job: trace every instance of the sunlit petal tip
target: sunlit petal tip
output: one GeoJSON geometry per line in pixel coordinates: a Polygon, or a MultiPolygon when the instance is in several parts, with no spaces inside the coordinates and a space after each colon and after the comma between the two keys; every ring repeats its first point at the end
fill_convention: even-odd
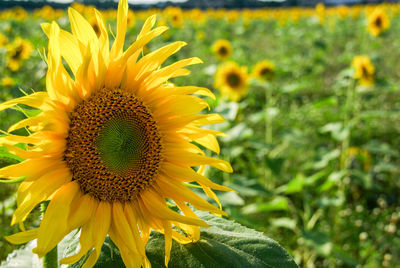
{"type": "Polygon", "coordinates": [[[192,64],[200,64],[204,63],[201,59],[197,57],[193,57],[191,62],[189,63],[192,64]]]}
{"type": "Polygon", "coordinates": [[[37,238],[38,233],[38,229],[34,229],[22,232],[21,232],[8,236],[5,237],[6,240],[13,244],[23,244],[28,242],[32,240],[37,238]]]}

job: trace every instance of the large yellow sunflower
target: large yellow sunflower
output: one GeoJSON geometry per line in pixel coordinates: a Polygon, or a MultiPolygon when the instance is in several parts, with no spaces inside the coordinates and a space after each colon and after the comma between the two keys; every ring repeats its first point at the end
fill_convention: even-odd
{"type": "Polygon", "coordinates": [[[390,25],[390,22],[388,17],[386,13],[383,9],[377,8],[368,17],[368,26],[367,28],[371,35],[376,36],[380,35],[382,33],[388,29],[390,25]]]}
{"type": "Polygon", "coordinates": [[[221,94],[227,97],[233,101],[239,101],[245,94],[247,90],[248,78],[248,74],[247,67],[243,66],[239,66],[236,62],[228,62],[220,66],[219,66],[215,75],[215,81],[214,86],[220,90],[221,94]]]}
{"type": "Polygon", "coordinates": [[[126,0],[121,0],[118,9],[116,38],[110,50],[107,31],[101,14],[95,9],[95,14],[100,33],[98,37],[88,21],[71,7],[68,12],[71,23],[72,34],[63,30],[54,22],[41,25],[49,40],[49,45],[47,58],[48,68],[46,79],[47,92],[38,92],[0,104],[0,111],[21,104],[42,110],[39,115],[22,120],[10,127],[9,132],[27,126],[32,133],[28,136],[7,135],[0,138],[0,142],[12,153],[27,160],[20,163],[0,169],[0,177],[9,179],[27,176],[19,186],[17,200],[18,206],[13,216],[12,224],[22,224],[30,212],[41,202],[49,200],[49,204],[39,227],[9,236],[8,240],[13,243],[23,243],[37,238],[37,246],[33,251],[42,257],[57,245],[63,237],[74,229],[81,228],[79,253],[59,261],[66,264],[74,263],[90,252],[83,267],[92,267],[99,256],[103,242],[108,234],[120,250],[124,262],[127,267],[151,266],[145,254],[145,247],[152,229],[165,234],[165,263],[168,264],[173,239],[181,243],[189,243],[200,239],[199,226],[208,227],[187,205],[219,215],[225,215],[212,189],[226,191],[231,189],[214,183],[202,174],[206,164],[224,171],[232,172],[230,164],[222,160],[206,156],[199,145],[219,153],[219,147],[215,136],[223,136],[221,132],[202,128],[202,126],[222,122],[223,118],[216,114],[198,114],[207,106],[207,102],[191,94],[214,97],[208,89],[191,86],[176,87],[166,83],[168,79],[190,73],[185,66],[202,62],[197,58],[184,59],[161,68],[161,64],[171,55],[184,46],[185,42],[174,42],[142,57],[141,50],[151,40],[166,31],[167,27],[153,28],[157,16],[150,16],[145,22],[135,42],[124,51],[123,48],[127,23],[128,5],[126,0]],[[198,196],[186,186],[188,182],[193,182],[218,203],[219,207],[212,205],[198,196]],[[69,65],[73,78],[69,75],[62,63],[63,59],[69,65]],[[175,206],[181,213],[176,212],[167,206],[166,199],[175,206]],[[16,143],[26,143],[26,150],[15,147],[16,143]]]}

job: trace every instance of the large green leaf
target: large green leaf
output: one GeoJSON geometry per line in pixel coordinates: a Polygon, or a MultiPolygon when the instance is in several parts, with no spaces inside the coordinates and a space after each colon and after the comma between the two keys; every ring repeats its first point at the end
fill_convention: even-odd
{"type": "MultiPolygon", "coordinates": [[[[291,256],[275,241],[265,236],[264,234],[248,228],[232,221],[217,217],[200,211],[197,215],[212,226],[209,228],[202,228],[201,233],[201,239],[196,243],[185,245],[181,245],[177,243],[173,243],[169,267],[252,267],[297,267],[291,256]]],[[[147,247],[147,254],[154,267],[164,267],[164,251],[162,245],[164,244],[162,235],[154,233],[147,247]]]]}
{"type": "MultiPolygon", "coordinates": [[[[191,243],[184,246],[173,241],[169,268],[182,267],[188,268],[193,267],[227,267],[231,268],[238,267],[298,267],[291,256],[275,241],[267,237],[262,233],[248,228],[229,220],[214,216],[208,213],[202,212],[197,212],[198,216],[209,224],[211,228],[201,228],[201,239],[196,243],[191,243]]],[[[40,263],[36,256],[31,251],[34,246],[34,242],[29,242],[26,247],[11,254],[7,260],[1,264],[1,267],[18,267],[17,264],[22,263],[28,267],[40,267],[40,263]]],[[[147,255],[152,264],[152,268],[164,267],[164,236],[154,231],[146,248],[147,255]]],[[[118,250],[108,238],[103,246],[101,255],[95,267],[107,268],[124,267],[118,250]]],[[[68,235],[60,244],[58,254],[60,259],[74,253],[78,247],[79,240],[78,239],[79,235],[76,233],[68,235]]],[[[81,261],[71,267],[80,267],[85,257],[81,261]]]]}

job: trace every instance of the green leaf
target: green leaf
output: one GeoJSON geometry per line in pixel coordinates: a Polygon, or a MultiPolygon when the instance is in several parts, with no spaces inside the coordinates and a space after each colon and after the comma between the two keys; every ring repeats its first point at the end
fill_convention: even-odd
{"type": "Polygon", "coordinates": [[[346,139],[348,137],[349,133],[349,129],[346,127],[340,122],[336,122],[334,123],[329,123],[324,126],[319,130],[323,133],[325,133],[330,132],[332,137],[333,138],[338,141],[342,141],[346,139]]]}
{"type": "Polygon", "coordinates": [[[332,172],[324,183],[319,187],[318,186],[318,190],[320,193],[325,192],[329,190],[334,186],[337,185],[340,180],[346,175],[346,171],[342,170],[341,171],[333,172],[332,172]]]}
{"type": "Polygon", "coordinates": [[[0,167],[8,166],[9,165],[18,163],[22,161],[22,158],[21,158],[10,153],[8,151],[4,146],[0,146],[0,167]]]}
{"type": "Polygon", "coordinates": [[[271,158],[267,156],[265,159],[267,165],[275,175],[279,175],[281,171],[285,159],[283,158],[278,158],[280,157],[275,158],[271,158]]]}
{"type": "Polygon", "coordinates": [[[339,158],[340,154],[340,150],[336,149],[324,154],[324,155],[321,160],[318,161],[313,164],[313,168],[318,169],[320,169],[326,167],[329,163],[331,161],[335,159],[339,158]]]}
{"type": "Polygon", "coordinates": [[[301,192],[305,183],[305,179],[306,179],[304,175],[300,173],[301,174],[297,174],[297,176],[288,183],[277,188],[276,191],[277,193],[281,193],[283,192],[287,194],[291,194],[301,192]]]}
{"type": "Polygon", "coordinates": [[[271,219],[271,221],[270,221],[272,226],[280,228],[285,228],[293,230],[297,229],[296,228],[296,220],[290,218],[285,217],[281,218],[271,219]]]}
{"type": "Polygon", "coordinates": [[[33,109],[28,107],[16,106],[12,108],[12,109],[19,111],[20,111],[27,117],[33,117],[39,115],[42,111],[38,109],[33,109]]]}
{"type": "Polygon", "coordinates": [[[332,244],[328,236],[324,233],[316,231],[303,231],[302,233],[302,237],[304,240],[306,245],[313,247],[319,255],[326,256],[327,256],[331,253],[333,245],[332,244]]]}
{"type": "Polygon", "coordinates": [[[287,210],[289,209],[288,202],[286,198],[282,196],[277,196],[272,199],[273,200],[266,202],[268,203],[254,203],[246,206],[242,208],[242,213],[247,215],[257,213],[270,211],[287,210]]]}
{"type": "MultiPolygon", "coordinates": [[[[198,242],[185,245],[181,245],[174,242],[173,245],[169,267],[247,267],[298,267],[290,256],[278,243],[267,237],[264,234],[248,228],[232,221],[217,217],[204,212],[197,212],[199,217],[212,226],[209,228],[201,228],[201,238],[198,242]]],[[[152,264],[152,267],[164,267],[164,254],[163,247],[164,243],[163,235],[154,232],[146,248],[148,256],[152,264]]]]}

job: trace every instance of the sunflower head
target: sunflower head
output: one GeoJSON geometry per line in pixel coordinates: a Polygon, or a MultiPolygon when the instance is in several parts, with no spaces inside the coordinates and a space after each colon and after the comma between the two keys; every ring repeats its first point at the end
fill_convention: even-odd
{"type": "Polygon", "coordinates": [[[191,10],[190,9],[188,16],[191,20],[195,22],[195,23],[193,26],[197,28],[198,27],[202,25],[207,21],[207,17],[205,13],[200,9],[195,8],[191,10]]]}
{"type": "Polygon", "coordinates": [[[318,3],[315,8],[316,12],[320,22],[323,23],[324,23],[325,19],[325,13],[326,13],[325,9],[325,5],[322,3],[318,3]]]}
{"type": "Polygon", "coordinates": [[[18,6],[16,7],[15,7],[11,10],[12,16],[13,19],[20,20],[22,21],[26,19],[28,15],[26,10],[23,8],[18,6]]]}
{"type": "Polygon", "coordinates": [[[87,18],[87,19],[96,35],[98,38],[101,34],[101,30],[100,27],[101,27],[98,22],[95,16],[96,15],[92,13],[92,15],[87,18]]]}
{"type": "Polygon", "coordinates": [[[4,35],[1,33],[0,34],[0,48],[1,48],[8,44],[8,38],[4,35]]]}
{"type": "Polygon", "coordinates": [[[315,7],[317,13],[320,14],[324,14],[325,11],[325,7],[324,3],[320,3],[322,2],[318,3],[315,7]]]}
{"type": "Polygon", "coordinates": [[[368,24],[367,28],[371,35],[376,36],[380,35],[382,33],[388,29],[390,25],[390,22],[388,17],[386,13],[383,9],[379,8],[376,8],[368,17],[368,24]]]}
{"type": "Polygon", "coordinates": [[[59,11],[54,10],[51,6],[47,5],[46,5],[39,9],[35,9],[33,15],[38,18],[43,18],[47,20],[51,20],[56,18],[59,17],[60,14],[59,11]]]}
{"type": "Polygon", "coordinates": [[[274,75],[275,69],[275,65],[271,62],[267,60],[265,60],[258,63],[254,66],[252,76],[263,81],[268,81],[272,79],[274,75]]]}
{"type": "Polygon", "coordinates": [[[206,36],[205,37],[205,32],[202,30],[198,30],[196,33],[196,37],[200,40],[204,40],[206,36]]]}
{"type": "Polygon", "coordinates": [[[8,68],[12,71],[16,71],[21,67],[23,60],[29,58],[33,50],[33,46],[32,45],[28,40],[24,40],[19,37],[18,37],[14,40],[15,41],[7,46],[7,51],[6,55],[7,63],[8,68]]]}
{"type": "Polygon", "coordinates": [[[374,78],[375,68],[372,64],[368,56],[361,55],[363,56],[355,56],[352,62],[352,65],[354,69],[354,78],[358,80],[360,85],[363,85],[368,86],[373,85],[374,81],[374,78]]]}
{"type": "Polygon", "coordinates": [[[170,22],[173,27],[179,28],[183,26],[183,22],[184,22],[183,18],[183,14],[182,10],[178,7],[167,7],[164,11],[164,13],[167,18],[170,22]]]}
{"type": "Polygon", "coordinates": [[[153,28],[156,23],[155,14],[146,20],[134,43],[124,50],[125,35],[128,22],[128,4],[126,0],[121,0],[118,8],[116,37],[110,50],[108,35],[101,12],[94,11],[98,32],[82,15],[72,8],[68,10],[72,33],[60,29],[56,22],[41,24],[49,40],[47,60],[46,92],[39,92],[0,104],[0,111],[20,104],[24,104],[42,111],[38,116],[26,118],[10,127],[9,132],[22,128],[28,128],[32,134],[28,136],[7,135],[0,137],[0,145],[4,145],[10,152],[24,159],[21,163],[0,169],[0,178],[13,178],[26,176],[18,191],[18,206],[13,215],[12,224],[22,224],[30,212],[41,202],[50,201],[39,227],[9,236],[8,241],[19,244],[37,238],[37,246],[33,251],[41,257],[55,247],[64,236],[75,229],[80,228],[80,251],[59,261],[64,264],[75,263],[89,253],[83,268],[94,266],[107,234],[118,247],[126,267],[150,267],[144,250],[152,229],[165,234],[165,264],[168,264],[173,239],[183,244],[199,240],[200,226],[209,227],[189,208],[188,203],[201,210],[205,210],[217,215],[226,215],[222,210],[218,199],[212,190],[232,191],[228,188],[214,183],[203,173],[206,164],[231,173],[231,165],[225,161],[207,156],[199,145],[219,154],[219,147],[216,136],[224,136],[221,132],[207,129],[202,126],[223,122],[223,118],[217,114],[200,113],[209,106],[206,101],[194,95],[215,97],[208,89],[194,86],[177,87],[167,81],[172,78],[189,74],[186,66],[202,62],[197,58],[187,58],[164,67],[164,62],[187,43],[174,42],[147,54],[143,55],[143,49],[150,41],[167,30],[165,26],[153,28]],[[204,200],[185,186],[192,181],[217,203],[218,207],[204,200]],[[26,150],[14,145],[19,143],[26,143],[26,150]],[[63,61],[68,65],[70,72],[66,71],[63,61]],[[175,207],[168,208],[167,201],[175,207]]]}
{"type": "Polygon", "coordinates": [[[8,76],[4,77],[1,80],[1,85],[6,88],[12,87],[16,84],[15,83],[14,79],[8,76]]]}
{"type": "Polygon", "coordinates": [[[217,58],[221,60],[225,60],[229,58],[232,54],[232,48],[231,44],[228,40],[224,39],[220,39],[216,41],[215,41],[211,48],[213,52],[217,57],[217,58]]]}
{"type": "Polygon", "coordinates": [[[361,161],[362,164],[363,162],[363,167],[364,171],[369,171],[371,168],[371,159],[372,161],[371,155],[367,150],[357,147],[351,147],[347,150],[347,154],[349,158],[353,160],[357,160],[361,161]]]}
{"type": "Polygon", "coordinates": [[[337,13],[339,17],[339,18],[343,19],[347,17],[348,17],[350,11],[348,7],[343,5],[342,5],[338,7],[337,8],[337,13]]]}
{"type": "Polygon", "coordinates": [[[247,67],[240,67],[237,63],[233,62],[228,62],[220,66],[219,66],[215,75],[215,82],[214,86],[219,89],[222,94],[228,98],[233,101],[239,101],[245,94],[247,90],[248,76],[247,67]]]}

